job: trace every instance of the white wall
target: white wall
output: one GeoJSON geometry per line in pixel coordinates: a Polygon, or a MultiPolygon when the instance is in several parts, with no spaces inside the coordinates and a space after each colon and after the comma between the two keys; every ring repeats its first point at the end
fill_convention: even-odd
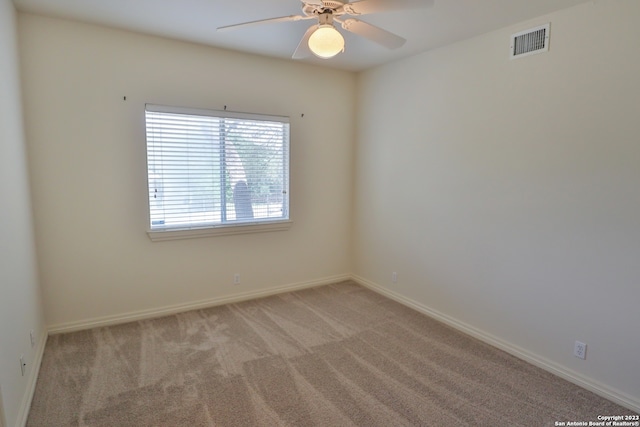
{"type": "Polygon", "coordinates": [[[17,45],[16,13],[10,0],[0,0],[0,215],[0,407],[4,402],[4,408],[0,408],[0,418],[4,412],[5,420],[0,420],[0,425],[13,426],[22,421],[30,396],[29,388],[35,374],[34,366],[39,347],[31,348],[29,332],[33,329],[41,346],[43,337],[43,323],[36,266],[24,136],[17,45]],[[25,376],[21,376],[19,361],[21,353],[25,356],[27,371],[25,376]]]}
{"type": "Polygon", "coordinates": [[[359,77],[357,131],[354,240],[354,269],[356,276],[394,292],[401,297],[523,350],[526,354],[601,387],[640,407],[640,207],[640,2],[633,0],[610,0],[593,2],[362,73],[359,77]],[[512,61],[508,59],[509,34],[551,21],[550,52],[512,61]],[[588,343],[586,362],[572,356],[574,340],[588,343]],[[391,283],[391,271],[398,271],[398,284],[391,283]]]}
{"type": "Polygon", "coordinates": [[[308,283],[349,274],[352,160],[354,129],[355,74],[243,54],[117,30],[21,13],[19,23],[25,97],[25,108],[38,249],[47,320],[52,327],[68,326],[93,319],[202,301],[293,284],[308,283]],[[291,116],[291,214],[295,225],[288,231],[151,243],[147,235],[147,206],[144,103],[220,109],[227,105],[230,110],[291,116]],[[241,275],[241,285],[232,285],[235,272],[241,275]]]}

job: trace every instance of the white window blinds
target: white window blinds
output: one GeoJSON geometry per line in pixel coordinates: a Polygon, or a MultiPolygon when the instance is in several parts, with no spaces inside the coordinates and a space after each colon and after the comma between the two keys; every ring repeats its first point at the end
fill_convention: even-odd
{"type": "Polygon", "coordinates": [[[146,105],[146,130],[150,225],[150,231],[180,230],[252,223],[289,220],[289,118],[220,111],[201,110],[151,105],[146,105]]]}

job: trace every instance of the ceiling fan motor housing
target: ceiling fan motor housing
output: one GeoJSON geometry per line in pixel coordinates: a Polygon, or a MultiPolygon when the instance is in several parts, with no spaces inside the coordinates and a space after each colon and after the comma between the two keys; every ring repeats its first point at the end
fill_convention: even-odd
{"type": "Polygon", "coordinates": [[[343,0],[322,0],[322,4],[323,4],[325,8],[332,9],[337,9],[343,6],[347,2],[343,0]]]}
{"type": "Polygon", "coordinates": [[[344,11],[344,6],[349,3],[344,0],[327,0],[307,1],[303,0],[303,4],[302,8],[303,12],[306,16],[320,15],[325,14],[332,14],[330,13],[341,15],[344,11]]]}

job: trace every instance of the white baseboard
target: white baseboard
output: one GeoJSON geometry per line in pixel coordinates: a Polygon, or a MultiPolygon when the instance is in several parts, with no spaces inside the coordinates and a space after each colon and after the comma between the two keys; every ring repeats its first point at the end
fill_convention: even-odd
{"type": "Polygon", "coordinates": [[[351,275],[352,280],[376,292],[448,325],[460,331],[507,352],[516,357],[543,369],[551,373],[629,409],[636,412],[640,413],[640,400],[634,397],[587,377],[549,360],[532,353],[520,347],[507,342],[499,338],[437,311],[425,305],[356,275],[351,275]]]}
{"type": "Polygon", "coordinates": [[[255,291],[242,292],[228,296],[215,298],[182,304],[172,305],[154,309],[143,310],[115,315],[94,318],[75,322],[71,322],[52,325],[48,328],[48,334],[56,334],[76,331],[154,318],[175,314],[192,310],[201,309],[219,305],[239,302],[307,288],[329,284],[351,279],[350,274],[341,275],[326,277],[321,279],[296,283],[255,291]]]}
{"type": "Polygon", "coordinates": [[[19,409],[16,423],[16,427],[22,427],[26,426],[30,408],[34,395],[37,381],[46,344],[48,336],[46,329],[41,335],[39,342],[37,344],[34,360],[32,362],[32,367],[30,370],[27,385],[23,399],[19,409]]]}

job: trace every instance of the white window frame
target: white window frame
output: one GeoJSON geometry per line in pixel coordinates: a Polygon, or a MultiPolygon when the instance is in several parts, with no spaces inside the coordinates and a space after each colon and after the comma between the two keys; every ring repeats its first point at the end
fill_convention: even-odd
{"type": "Polygon", "coordinates": [[[147,160],[147,186],[148,192],[147,201],[147,233],[152,241],[158,241],[238,234],[278,231],[288,230],[293,223],[290,213],[290,193],[289,189],[290,173],[290,144],[289,121],[288,117],[215,110],[177,107],[149,104],[145,104],[145,137],[147,160]],[[200,224],[161,228],[152,228],[151,190],[149,157],[149,137],[147,133],[148,127],[146,121],[146,113],[161,113],[180,114],[198,116],[208,116],[222,119],[226,118],[256,121],[281,122],[286,124],[285,150],[284,191],[284,204],[286,211],[282,218],[263,218],[252,220],[200,224]]]}

